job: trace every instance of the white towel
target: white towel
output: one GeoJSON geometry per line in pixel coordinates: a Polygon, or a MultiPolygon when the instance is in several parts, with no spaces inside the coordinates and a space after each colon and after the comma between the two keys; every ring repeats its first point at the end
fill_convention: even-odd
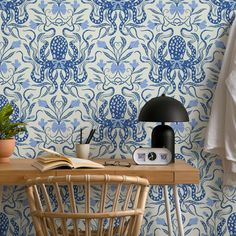
{"type": "Polygon", "coordinates": [[[231,27],[225,52],[224,56],[221,70],[214,98],[209,121],[206,133],[205,145],[204,150],[211,153],[217,154],[223,158],[223,162],[224,176],[223,181],[224,185],[229,185],[236,186],[236,21],[235,19],[231,27]]]}

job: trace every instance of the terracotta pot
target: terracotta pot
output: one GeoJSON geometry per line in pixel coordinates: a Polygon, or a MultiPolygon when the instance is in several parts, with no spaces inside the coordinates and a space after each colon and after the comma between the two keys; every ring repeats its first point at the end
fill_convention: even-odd
{"type": "Polygon", "coordinates": [[[0,163],[6,163],[10,161],[9,157],[13,154],[15,146],[16,141],[14,140],[16,139],[7,139],[1,140],[0,138],[0,163]]]}

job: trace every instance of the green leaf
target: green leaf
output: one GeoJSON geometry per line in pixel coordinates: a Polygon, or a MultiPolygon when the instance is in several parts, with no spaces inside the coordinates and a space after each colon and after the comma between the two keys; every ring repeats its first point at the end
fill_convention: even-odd
{"type": "Polygon", "coordinates": [[[21,132],[25,132],[26,130],[25,126],[27,125],[23,122],[11,122],[10,117],[11,116],[13,112],[13,108],[11,104],[9,103],[7,103],[0,111],[0,139],[8,139],[13,137],[17,134],[21,132]]]}
{"type": "Polygon", "coordinates": [[[10,119],[8,118],[12,115],[13,111],[13,108],[11,104],[9,103],[7,103],[0,111],[0,123],[4,122],[5,121],[10,119]]]}

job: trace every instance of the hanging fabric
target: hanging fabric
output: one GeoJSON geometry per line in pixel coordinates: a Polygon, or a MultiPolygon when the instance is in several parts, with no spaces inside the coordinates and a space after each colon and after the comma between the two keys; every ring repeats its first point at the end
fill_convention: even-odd
{"type": "Polygon", "coordinates": [[[214,97],[211,113],[206,133],[204,150],[211,153],[216,154],[222,157],[223,163],[224,174],[223,179],[224,185],[229,185],[236,186],[236,20],[234,20],[230,30],[228,40],[220,74],[214,97]]]}

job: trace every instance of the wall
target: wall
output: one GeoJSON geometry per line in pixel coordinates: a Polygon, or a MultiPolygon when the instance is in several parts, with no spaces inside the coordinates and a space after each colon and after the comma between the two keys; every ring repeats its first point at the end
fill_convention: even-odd
{"type": "MultiPolygon", "coordinates": [[[[53,148],[68,154],[74,154],[74,145],[79,139],[79,131],[82,127],[86,135],[93,126],[97,128],[92,144],[91,156],[95,157],[130,158],[133,150],[140,145],[150,146],[150,132],[154,124],[142,124],[137,122],[137,116],[141,108],[150,98],[158,96],[164,93],[181,101],[188,111],[190,118],[190,123],[171,124],[176,132],[176,158],[185,160],[201,170],[201,184],[179,186],[179,193],[186,235],[236,235],[236,188],[222,188],[222,164],[219,158],[203,152],[204,135],[226,43],[228,29],[233,18],[233,12],[236,7],[236,1],[202,0],[185,1],[177,0],[162,1],[158,0],[77,0],[73,1],[57,0],[9,0],[0,2],[0,24],[1,28],[0,43],[0,107],[10,100],[14,107],[13,120],[21,119],[28,123],[28,132],[17,136],[17,146],[14,156],[19,157],[33,158],[39,154],[39,147],[53,148]]],[[[8,187],[4,185],[0,217],[0,235],[34,235],[23,187],[17,186],[8,187]]],[[[142,235],[167,235],[167,229],[163,196],[163,189],[159,186],[153,186],[150,192],[142,231],[142,235]]],[[[174,210],[173,201],[171,197],[171,208],[175,230],[177,226],[174,210]]]]}

